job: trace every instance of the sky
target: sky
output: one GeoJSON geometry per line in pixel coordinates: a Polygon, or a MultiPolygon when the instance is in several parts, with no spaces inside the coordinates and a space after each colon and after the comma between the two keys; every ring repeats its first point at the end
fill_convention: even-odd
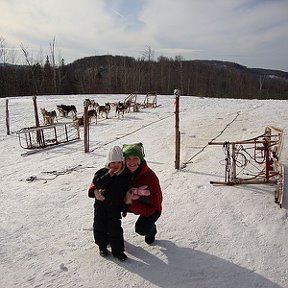
{"type": "Polygon", "coordinates": [[[181,56],[186,60],[200,59],[205,60],[219,60],[235,62],[250,67],[273,69],[288,71],[288,0],[178,0],[87,0],[80,1],[72,0],[51,0],[47,1],[35,0],[0,0],[0,35],[5,41],[7,56],[10,60],[16,62],[24,61],[22,56],[20,46],[25,47],[34,61],[43,61],[50,52],[49,47],[55,38],[56,54],[56,62],[63,58],[67,64],[83,57],[106,54],[130,56],[138,58],[143,56],[148,47],[152,49],[155,61],[160,56],[170,57],[181,56]]]}
{"type": "MultiPolygon", "coordinates": [[[[22,128],[34,126],[33,100],[31,96],[9,98],[9,120],[11,135],[6,135],[5,114],[5,98],[0,99],[0,275],[0,287],[11,288],[51,287],[120,288],[144,287],[183,288],[288,288],[288,220],[287,171],[288,166],[287,133],[283,135],[284,145],[280,158],[286,169],[283,204],[281,209],[274,201],[275,184],[211,185],[210,181],[224,181],[226,155],[222,145],[207,145],[211,142],[238,141],[262,135],[266,126],[286,129],[288,125],[288,101],[278,100],[251,100],[196,97],[180,97],[180,154],[181,170],[175,170],[175,120],[174,95],[162,95],[157,97],[157,107],[128,113],[118,119],[113,106],[108,119],[100,118],[97,123],[92,122],[89,128],[89,153],[84,153],[83,127],[80,128],[80,140],[44,149],[32,150],[21,148],[15,132],[22,128]],[[144,237],[136,234],[134,228],[137,216],[131,213],[121,220],[124,231],[126,262],[120,262],[110,254],[106,259],[101,257],[93,239],[92,229],[94,200],[88,197],[88,188],[95,172],[105,165],[107,152],[115,145],[143,142],[146,161],[159,177],[163,195],[163,212],[157,223],[156,241],[151,245],[145,244],[144,237]]],[[[69,95],[37,96],[37,102],[40,124],[44,124],[39,109],[44,106],[49,112],[59,104],[74,104],[77,108],[79,116],[83,114],[83,100],[88,97],[101,104],[107,102],[114,103],[124,99],[128,95],[69,95]]],[[[252,148],[243,143],[241,153],[237,154],[237,177],[251,177],[262,169],[263,152],[261,143],[252,142],[252,148]]],[[[43,132],[48,144],[55,140],[54,128],[48,128],[43,132]]],[[[71,118],[58,118],[58,140],[65,135],[59,129],[63,123],[71,123],[71,118]]],[[[66,133],[71,136],[75,130],[68,124],[66,133]]],[[[137,102],[142,104],[146,95],[138,95],[137,102]]],[[[22,141],[25,145],[25,135],[21,134],[22,141]]],[[[31,139],[37,134],[30,132],[31,139]]]]}

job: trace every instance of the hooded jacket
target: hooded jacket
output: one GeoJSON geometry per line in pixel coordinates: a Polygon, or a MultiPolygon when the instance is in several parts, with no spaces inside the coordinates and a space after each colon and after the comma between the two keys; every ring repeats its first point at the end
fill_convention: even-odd
{"type": "Polygon", "coordinates": [[[127,207],[128,211],[141,216],[147,217],[151,215],[157,211],[162,211],[162,193],[158,177],[153,170],[149,168],[145,160],[143,160],[139,168],[133,173],[127,168],[125,170],[128,175],[129,183],[129,188],[138,188],[145,185],[149,186],[146,189],[150,191],[151,195],[142,197],[147,197],[147,201],[142,201],[143,198],[141,197],[137,200],[133,200],[132,204],[127,207]]]}
{"type": "Polygon", "coordinates": [[[95,174],[91,184],[88,190],[88,197],[95,198],[94,190],[97,189],[104,189],[103,195],[106,199],[103,201],[99,201],[95,199],[95,206],[103,205],[107,209],[117,213],[125,210],[124,198],[126,193],[128,189],[128,181],[126,173],[124,170],[124,160],[121,148],[119,146],[115,146],[109,150],[106,158],[106,162],[105,167],[98,170],[95,174]],[[123,169],[112,176],[108,173],[109,169],[108,167],[110,162],[119,162],[123,162],[123,169]]]}
{"type": "Polygon", "coordinates": [[[104,189],[106,190],[102,193],[106,200],[102,201],[95,199],[95,207],[100,206],[104,207],[109,211],[114,214],[120,213],[122,211],[126,211],[126,207],[124,202],[124,198],[126,193],[128,189],[128,185],[127,176],[124,170],[120,175],[116,175],[110,176],[107,168],[102,168],[95,173],[93,180],[89,188],[88,193],[89,198],[95,198],[94,191],[96,189],[104,189]]]}

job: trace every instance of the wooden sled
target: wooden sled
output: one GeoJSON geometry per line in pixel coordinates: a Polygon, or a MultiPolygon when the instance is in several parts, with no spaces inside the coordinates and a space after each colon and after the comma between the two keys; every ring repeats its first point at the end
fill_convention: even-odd
{"type": "Polygon", "coordinates": [[[272,183],[276,185],[275,196],[275,202],[282,208],[284,194],[285,182],[284,173],[285,175],[284,166],[280,161],[280,157],[283,144],[283,130],[272,126],[267,126],[264,133],[262,135],[246,140],[231,142],[211,142],[207,145],[222,145],[225,155],[225,181],[210,181],[211,184],[220,185],[258,184],[272,183]]]}
{"type": "Polygon", "coordinates": [[[24,149],[30,149],[45,148],[51,146],[60,144],[65,143],[76,140],[80,138],[79,127],[72,122],[66,123],[59,123],[51,125],[44,126],[23,128],[15,133],[17,133],[20,146],[24,149]]]}
{"type": "Polygon", "coordinates": [[[157,106],[157,92],[155,91],[151,91],[153,92],[148,92],[146,95],[145,100],[144,98],[143,108],[156,108],[157,106]]]}

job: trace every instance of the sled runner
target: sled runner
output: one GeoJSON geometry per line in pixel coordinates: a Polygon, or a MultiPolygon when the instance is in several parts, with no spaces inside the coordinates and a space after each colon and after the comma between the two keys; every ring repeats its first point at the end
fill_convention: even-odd
{"type": "Polygon", "coordinates": [[[51,146],[69,142],[80,138],[79,131],[79,127],[75,126],[73,122],[66,123],[59,123],[51,125],[44,126],[23,128],[16,132],[18,136],[19,143],[22,148],[27,149],[45,148],[51,146]]]}
{"type": "Polygon", "coordinates": [[[280,161],[280,157],[283,144],[283,130],[272,126],[267,126],[263,134],[253,138],[246,140],[231,142],[209,142],[208,145],[222,145],[225,155],[225,182],[214,181],[210,181],[211,184],[223,184],[227,185],[248,184],[256,184],[271,183],[276,185],[275,196],[275,203],[282,207],[285,186],[284,175],[284,166],[280,161]]]}

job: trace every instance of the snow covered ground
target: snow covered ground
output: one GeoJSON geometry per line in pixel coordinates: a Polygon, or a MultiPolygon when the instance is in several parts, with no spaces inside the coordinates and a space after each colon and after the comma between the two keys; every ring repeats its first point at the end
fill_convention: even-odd
{"type": "MultiPolygon", "coordinates": [[[[81,129],[81,140],[29,154],[20,147],[15,131],[21,128],[34,126],[32,97],[10,98],[9,103],[11,136],[6,136],[5,113],[5,99],[0,99],[0,145],[1,149],[0,224],[0,287],[15,287],[170,287],[215,288],[288,287],[288,226],[287,219],[288,195],[284,200],[282,209],[274,203],[274,186],[268,184],[225,186],[212,186],[209,181],[224,181],[224,154],[221,146],[206,144],[216,137],[216,141],[232,141],[248,139],[263,133],[266,126],[271,125],[288,130],[288,101],[217,99],[180,96],[181,163],[190,162],[180,171],[175,170],[175,130],[174,95],[162,95],[157,97],[159,106],[125,114],[124,118],[116,119],[113,109],[110,117],[90,126],[90,153],[84,153],[83,133],[81,129]],[[129,214],[123,221],[127,261],[122,263],[112,257],[100,258],[92,237],[93,201],[87,197],[87,189],[95,171],[104,165],[106,152],[111,146],[139,142],[144,144],[148,164],[159,175],[164,197],[162,215],[158,222],[157,240],[149,247],[142,238],[133,231],[137,215],[129,214]]],[[[122,100],[128,95],[70,95],[66,96],[37,96],[39,113],[42,106],[51,111],[59,104],[75,104],[80,114],[83,109],[83,100],[88,97],[102,103],[122,100]]],[[[287,134],[284,134],[284,146],[281,157],[283,164],[288,164],[287,134]]],[[[137,102],[143,102],[145,95],[140,95],[137,102]]]]}

